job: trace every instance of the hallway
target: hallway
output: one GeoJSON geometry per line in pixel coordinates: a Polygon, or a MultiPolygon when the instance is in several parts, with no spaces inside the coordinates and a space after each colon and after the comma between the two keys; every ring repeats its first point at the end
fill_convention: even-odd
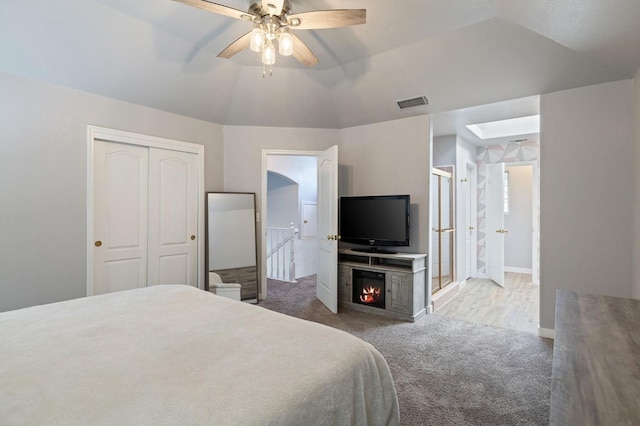
{"type": "Polygon", "coordinates": [[[469,279],[466,285],[459,294],[436,312],[436,314],[480,324],[488,325],[537,334],[539,321],[539,286],[531,283],[531,274],[505,273],[505,287],[503,288],[488,279],[469,279]]]}

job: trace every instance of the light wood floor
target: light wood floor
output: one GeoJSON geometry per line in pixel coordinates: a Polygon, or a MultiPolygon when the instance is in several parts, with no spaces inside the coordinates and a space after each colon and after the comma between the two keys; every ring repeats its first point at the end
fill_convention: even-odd
{"type": "Polygon", "coordinates": [[[531,274],[506,273],[504,289],[488,279],[469,279],[460,293],[435,313],[440,315],[476,323],[534,333],[538,334],[539,314],[539,286],[531,283],[531,274]]]}

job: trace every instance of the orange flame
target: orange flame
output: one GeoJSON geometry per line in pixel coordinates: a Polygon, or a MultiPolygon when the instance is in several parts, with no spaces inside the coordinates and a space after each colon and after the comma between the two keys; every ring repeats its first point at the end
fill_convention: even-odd
{"type": "Polygon", "coordinates": [[[370,287],[363,288],[362,293],[359,297],[361,302],[369,304],[370,303],[375,303],[379,298],[380,297],[381,289],[377,287],[370,286],[370,287]]]}

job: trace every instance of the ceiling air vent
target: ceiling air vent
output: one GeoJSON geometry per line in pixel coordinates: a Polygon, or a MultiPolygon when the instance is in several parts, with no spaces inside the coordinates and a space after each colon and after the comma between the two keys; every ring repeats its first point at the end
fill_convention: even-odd
{"type": "Polygon", "coordinates": [[[419,97],[400,101],[396,101],[400,109],[404,109],[414,107],[426,105],[430,104],[429,103],[428,99],[424,96],[419,97]]]}

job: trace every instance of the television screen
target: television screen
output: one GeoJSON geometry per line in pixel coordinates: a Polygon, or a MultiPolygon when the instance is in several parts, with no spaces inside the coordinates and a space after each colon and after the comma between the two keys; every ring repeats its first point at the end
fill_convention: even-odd
{"type": "Polygon", "coordinates": [[[409,227],[410,195],[386,195],[384,196],[369,196],[341,197],[340,202],[339,217],[340,235],[343,242],[367,245],[372,247],[379,246],[406,246],[410,245],[409,227]]]}

